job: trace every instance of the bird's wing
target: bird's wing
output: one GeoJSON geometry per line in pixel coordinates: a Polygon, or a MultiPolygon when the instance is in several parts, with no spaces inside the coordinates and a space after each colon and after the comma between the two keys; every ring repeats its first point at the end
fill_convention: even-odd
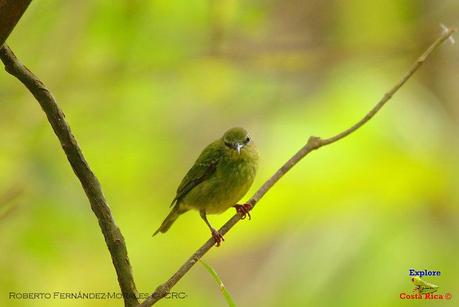
{"type": "Polygon", "coordinates": [[[175,197],[170,206],[173,206],[175,202],[177,202],[196,186],[208,179],[215,173],[218,164],[221,159],[222,155],[222,151],[218,142],[217,141],[207,146],[200,155],[192,167],[185,176],[182,180],[177,190],[177,193],[175,197]]]}

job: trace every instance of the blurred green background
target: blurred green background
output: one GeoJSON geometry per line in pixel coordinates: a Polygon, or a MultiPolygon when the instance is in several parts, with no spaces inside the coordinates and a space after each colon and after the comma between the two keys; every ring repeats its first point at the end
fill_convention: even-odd
{"type": "MultiPolygon", "coordinates": [[[[250,195],[312,135],[328,137],[356,122],[400,77],[441,31],[439,23],[459,26],[459,2],[427,0],[245,1],[236,0],[146,1],[70,1],[34,0],[7,42],[21,60],[43,80],[57,98],[91,166],[99,178],[115,218],[124,235],[139,292],[148,293],[169,277],[209,236],[208,230],[195,211],[182,216],[166,235],[150,237],[167,213],[178,183],[205,145],[219,136],[229,127],[240,125],[248,128],[261,153],[260,170],[250,195]]],[[[459,167],[459,60],[458,45],[445,44],[374,119],[351,137],[313,153],[288,173],[260,202],[249,221],[243,221],[228,234],[223,245],[203,257],[219,274],[239,306],[337,306],[458,305],[459,295],[458,237],[459,167]],[[409,268],[439,270],[442,276],[425,279],[440,286],[439,293],[452,292],[452,301],[402,301],[399,293],[413,291],[408,274],[409,268]]],[[[122,300],[9,300],[9,292],[96,292],[119,291],[109,254],[90,206],[38,104],[19,82],[2,71],[0,81],[0,306],[121,306],[122,300]]],[[[225,306],[225,302],[210,274],[198,263],[173,290],[186,292],[186,299],[163,299],[157,306],[225,306]]],[[[211,223],[220,226],[235,212],[230,209],[223,216],[210,216],[211,223]]]]}

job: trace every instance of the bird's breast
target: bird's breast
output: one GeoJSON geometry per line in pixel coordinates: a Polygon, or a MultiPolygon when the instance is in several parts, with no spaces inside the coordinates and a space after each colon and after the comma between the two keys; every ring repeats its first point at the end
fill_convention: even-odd
{"type": "Polygon", "coordinates": [[[220,213],[234,205],[246,194],[252,184],[256,174],[257,168],[256,162],[250,161],[243,159],[224,159],[219,164],[215,173],[212,177],[200,184],[187,194],[184,200],[187,206],[198,210],[205,209],[208,214],[220,213]]]}

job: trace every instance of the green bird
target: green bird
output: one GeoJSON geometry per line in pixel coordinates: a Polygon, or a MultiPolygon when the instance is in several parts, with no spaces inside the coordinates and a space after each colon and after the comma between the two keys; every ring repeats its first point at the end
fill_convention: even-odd
{"type": "Polygon", "coordinates": [[[198,210],[201,217],[209,228],[218,247],[223,239],[222,235],[212,227],[207,218],[207,214],[219,214],[234,206],[242,218],[250,216],[249,212],[253,207],[249,204],[240,205],[236,203],[246,194],[253,182],[257,171],[258,163],[258,152],[253,142],[244,128],[236,127],[226,131],[222,137],[209,144],[202,152],[194,164],[182,180],[177,190],[176,195],[171,204],[172,209],[159,228],[154,234],[166,232],[180,215],[192,209],[198,210]]]}

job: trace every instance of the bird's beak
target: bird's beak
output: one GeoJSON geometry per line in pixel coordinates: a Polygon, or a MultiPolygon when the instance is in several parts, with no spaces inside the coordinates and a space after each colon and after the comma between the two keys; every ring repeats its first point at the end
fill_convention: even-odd
{"type": "Polygon", "coordinates": [[[236,147],[238,154],[240,154],[241,148],[245,145],[241,144],[237,144],[236,147]]]}

